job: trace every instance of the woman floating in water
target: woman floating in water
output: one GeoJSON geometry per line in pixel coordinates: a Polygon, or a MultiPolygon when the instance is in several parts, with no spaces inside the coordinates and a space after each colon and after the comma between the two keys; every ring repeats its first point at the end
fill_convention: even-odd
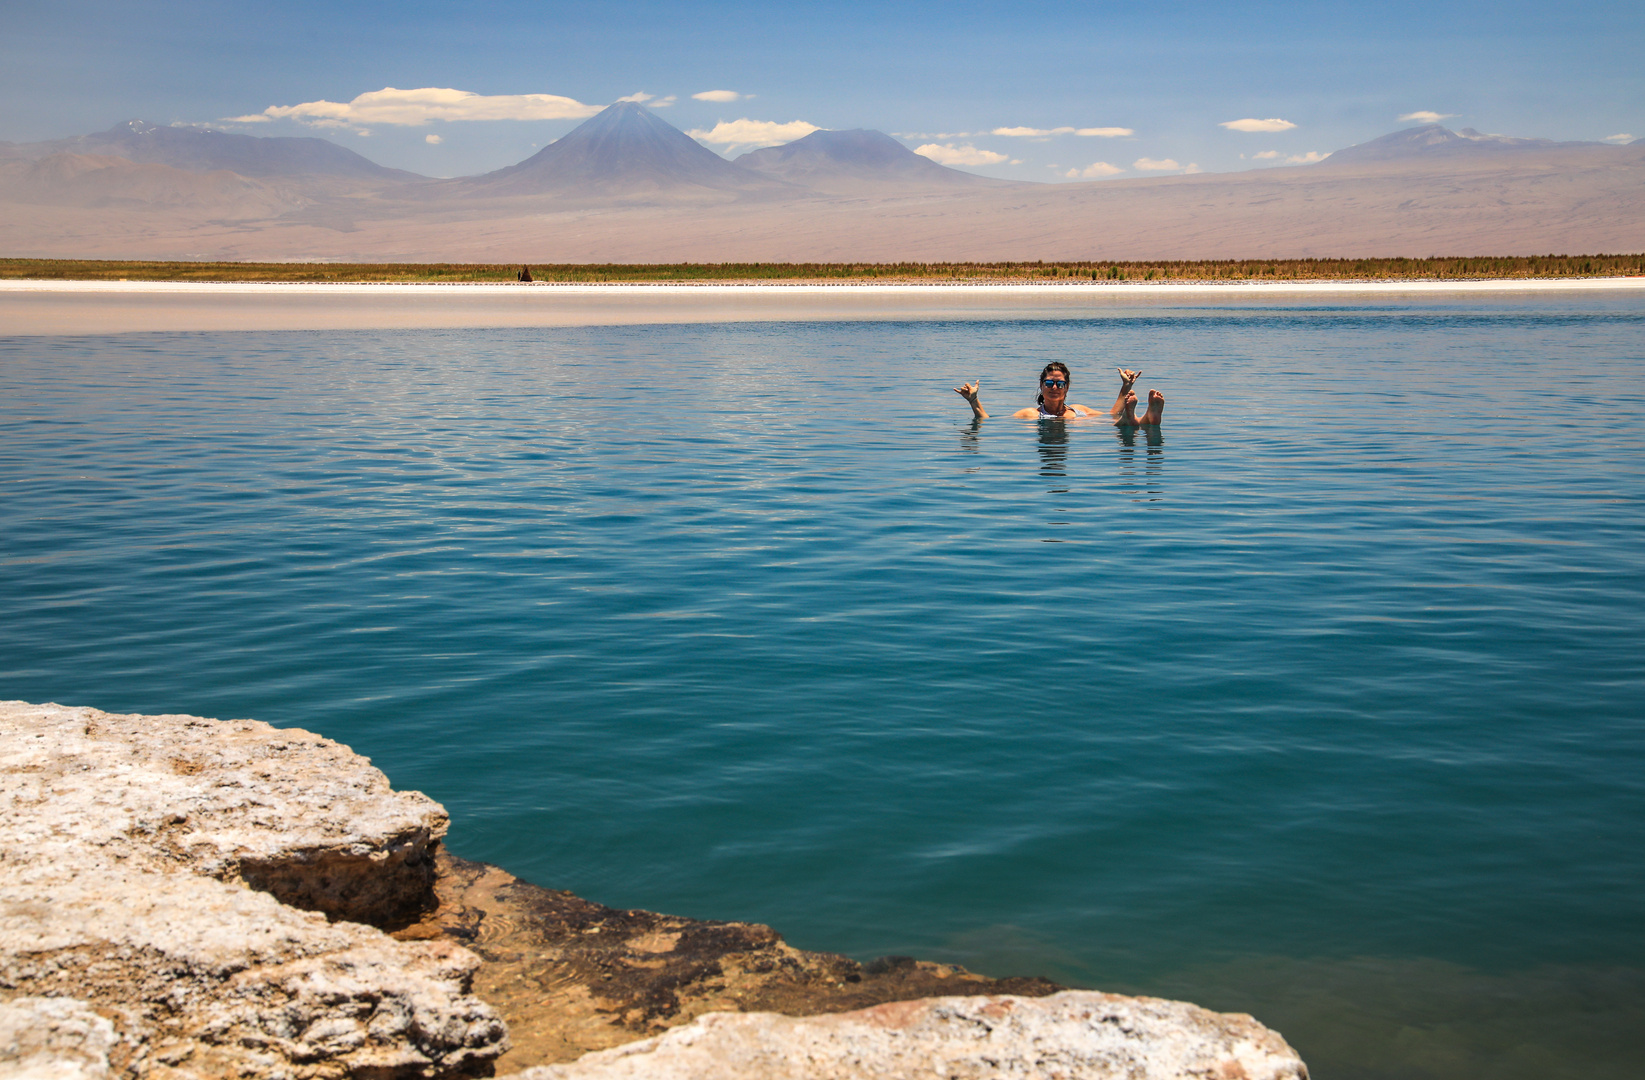
{"type": "MultiPolygon", "coordinates": [[[[1065,420],[1095,417],[1101,415],[1089,407],[1066,402],[1071,378],[1068,368],[1060,362],[1052,362],[1046,365],[1040,376],[1040,391],[1037,406],[1016,411],[1013,416],[1020,419],[1065,420]]],[[[1149,390],[1148,408],[1142,416],[1135,415],[1138,399],[1131,387],[1142,372],[1117,368],[1122,381],[1118,396],[1107,414],[1115,426],[1128,427],[1161,424],[1165,396],[1157,390],[1149,390]]],[[[985,419],[989,417],[979,401],[980,380],[954,388],[971,406],[976,419],[985,419]]]]}

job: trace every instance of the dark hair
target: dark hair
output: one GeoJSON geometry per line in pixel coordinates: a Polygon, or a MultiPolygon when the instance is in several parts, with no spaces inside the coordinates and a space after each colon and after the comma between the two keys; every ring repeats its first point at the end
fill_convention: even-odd
{"type": "MultiPolygon", "coordinates": [[[[1060,362],[1052,361],[1045,366],[1040,375],[1041,382],[1054,371],[1060,372],[1070,388],[1072,383],[1071,375],[1067,366],[1060,362]]],[[[1043,392],[1039,392],[1037,399],[1038,404],[1043,406],[1043,392]]],[[[1064,408],[1066,412],[1066,401],[1064,408]]]]}

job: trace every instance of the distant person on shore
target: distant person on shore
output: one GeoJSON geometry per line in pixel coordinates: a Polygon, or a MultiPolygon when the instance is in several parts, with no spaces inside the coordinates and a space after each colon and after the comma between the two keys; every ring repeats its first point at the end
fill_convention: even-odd
{"type": "MultiPolygon", "coordinates": [[[[1022,409],[1012,414],[1015,419],[1066,420],[1090,418],[1101,415],[1096,410],[1066,401],[1072,380],[1068,368],[1059,362],[1051,362],[1041,371],[1039,395],[1036,406],[1022,409]]],[[[1132,388],[1141,371],[1120,368],[1121,385],[1115,401],[1107,413],[1115,427],[1130,427],[1161,424],[1165,396],[1160,391],[1150,389],[1146,412],[1140,418],[1136,413],[1138,399],[1132,388]]],[[[980,380],[953,389],[970,403],[975,418],[979,420],[989,418],[980,401],[980,380]]]]}
{"type": "Polygon", "coordinates": [[[534,280],[527,266],[522,266],[517,276],[517,281],[524,283],[529,283],[534,280]]]}

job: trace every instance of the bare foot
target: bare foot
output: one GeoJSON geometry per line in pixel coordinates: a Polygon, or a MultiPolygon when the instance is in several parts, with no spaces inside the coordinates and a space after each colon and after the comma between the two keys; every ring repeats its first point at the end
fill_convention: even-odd
{"type": "Polygon", "coordinates": [[[1149,393],[1147,410],[1140,422],[1145,424],[1156,425],[1161,424],[1165,400],[1163,394],[1156,389],[1150,389],[1149,393]]]}
{"type": "Polygon", "coordinates": [[[1127,392],[1124,398],[1122,412],[1113,422],[1115,426],[1124,426],[1129,427],[1138,425],[1139,421],[1135,414],[1135,409],[1138,402],[1136,394],[1132,392],[1127,392]]]}

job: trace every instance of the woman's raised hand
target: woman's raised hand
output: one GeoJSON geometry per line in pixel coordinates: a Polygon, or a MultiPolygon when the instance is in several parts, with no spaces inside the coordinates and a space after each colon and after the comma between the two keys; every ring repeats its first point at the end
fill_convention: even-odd
{"type": "Polygon", "coordinates": [[[1117,368],[1118,373],[1122,376],[1122,392],[1129,390],[1134,383],[1142,374],[1141,370],[1133,370],[1121,368],[1117,368]]]}
{"type": "Polygon", "coordinates": [[[980,403],[979,393],[980,389],[980,378],[974,382],[967,383],[955,388],[955,392],[965,398],[972,408],[973,414],[976,419],[985,419],[989,416],[980,403]]]}

